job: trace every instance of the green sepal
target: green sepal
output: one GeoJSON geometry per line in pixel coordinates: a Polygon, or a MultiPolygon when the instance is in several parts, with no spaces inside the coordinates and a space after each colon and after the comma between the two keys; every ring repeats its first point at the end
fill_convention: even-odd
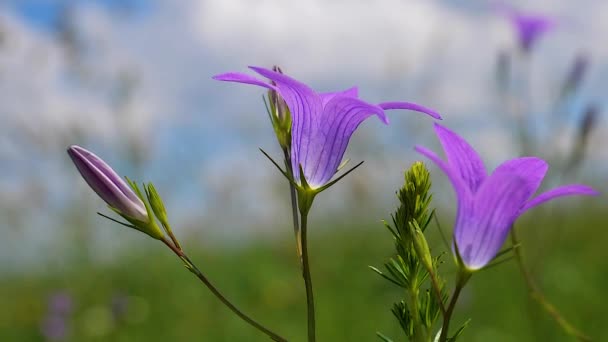
{"type": "Polygon", "coordinates": [[[290,111],[282,98],[273,90],[268,90],[268,102],[264,96],[263,98],[264,104],[274,131],[280,146],[284,150],[289,151],[291,146],[291,130],[292,120],[290,111]],[[277,103],[277,101],[282,101],[282,103],[277,103]],[[274,92],[274,97],[272,96],[272,92],[274,92]]]}
{"type": "MultiPolygon", "coordinates": [[[[143,196],[140,190],[138,185],[127,177],[125,177],[129,185],[144,204],[146,209],[149,220],[148,222],[145,222],[134,219],[118,211],[115,208],[109,207],[133,225],[138,230],[156,239],[160,240],[164,238],[164,234],[157,224],[152,210],[150,206],[146,200],[143,196]]],[[[145,183],[143,186],[145,187],[145,183]]]]}
{"type": "Polygon", "coordinates": [[[160,196],[152,183],[150,182],[144,188],[147,198],[150,204],[151,208],[155,215],[158,219],[165,230],[169,233],[170,231],[170,226],[168,222],[168,219],[165,207],[161,197],[160,196]]]}

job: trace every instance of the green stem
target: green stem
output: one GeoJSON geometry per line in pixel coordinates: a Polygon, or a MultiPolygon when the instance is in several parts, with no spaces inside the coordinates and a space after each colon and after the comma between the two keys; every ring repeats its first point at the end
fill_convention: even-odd
{"type": "Polygon", "coordinates": [[[460,294],[462,289],[463,289],[471,275],[472,274],[459,270],[457,276],[456,284],[449,304],[446,310],[443,321],[439,342],[446,342],[448,338],[448,334],[449,326],[452,314],[460,294]]]}
{"type": "Polygon", "coordinates": [[[529,292],[530,297],[537,301],[546,312],[555,320],[565,333],[576,338],[579,341],[591,341],[592,339],[577,329],[563,317],[559,311],[548,301],[532,278],[531,274],[525,266],[521,249],[521,244],[517,236],[515,226],[511,230],[511,241],[513,245],[518,247],[513,248],[516,261],[529,292]]]}
{"type": "Polygon", "coordinates": [[[308,341],[312,342],[316,341],[315,332],[315,317],[314,300],[312,282],[310,271],[308,251],[307,234],[307,213],[302,213],[300,222],[301,224],[302,259],[302,269],[306,292],[307,309],[308,327],[308,341]]]}
{"type": "Polygon", "coordinates": [[[423,326],[420,318],[420,314],[418,304],[418,297],[419,291],[416,284],[411,284],[414,285],[410,287],[407,292],[409,295],[409,306],[411,309],[411,313],[413,320],[414,326],[413,337],[413,341],[418,342],[427,342],[425,334],[426,330],[423,326]]]}
{"type": "Polygon", "coordinates": [[[170,242],[165,237],[161,241],[171,249],[186,265],[189,270],[198,277],[205,286],[225,305],[243,320],[265,334],[273,340],[279,342],[287,342],[287,339],[284,338],[266,328],[242,312],[224,296],[220,292],[204,275],[194,264],[183,251],[170,242]]]}
{"type": "MultiPolygon", "coordinates": [[[[294,185],[290,182],[289,182],[292,213],[294,232],[296,240],[296,246],[299,258],[302,259],[302,247],[300,231],[299,223],[298,218],[298,209],[296,189],[294,185]]],[[[288,151],[285,149],[283,150],[285,161],[286,168],[288,174],[293,176],[293,171],[292,169],[290,156],[288,151]]]]}

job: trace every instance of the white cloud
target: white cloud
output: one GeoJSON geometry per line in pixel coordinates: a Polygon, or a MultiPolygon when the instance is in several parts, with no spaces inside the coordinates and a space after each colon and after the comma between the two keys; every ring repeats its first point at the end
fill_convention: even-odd
{"type": "MultiPolygon", "coordinates": [[[[360,0],[313,0],[300,2],[275,0],[175,1],[157,1],[153,10],[134,19],[119,16],[89,2],[80,3],[73,12],[78,35],[88,43],[80,64],[88,78],[82,85],[75,85],[70,79],[74,74],[72,61],[64,46],[48,31],[35,29],[24,19],[7,10],[0,13],[0,28],[6,37],[0,48],[0,159],[18,161],[24,169],[30,168],[21,141],[38,142],[41,149],[63,144],[75,131],[112,149],[120,150],[123,142],[119,134],[126,134],[140,142],[147,141],[150,133],[166,135],[160,142],[169,150],[182,138],[184,129],[200,129],[200,139],[174,149],[187,149],[184,155],[206,154],[204,182],[211,193],[219,190],[208,186],[222,184],[225,170],[232,170],[234,178],[250,165],[253,182],[244,185],[248,190],[243,199],[264,223],[278,213],[261,211],[256,205],[271,200],[272,194],[255,203],[273,171],[265,163],[252,163],[244,156],[258,153],[254,147],[274,142],[260,103],[261,91],[251,88],[216,84],[209,76],[225,71],[244,70],[247,65],[281,65],[294,76],[323,90],[360,84],[362,96],[371,101],[412,100],[437,108],[446,118],[445,123],[472,141],[484,156],[496,162],[513,155],[514,147],[500,119],[499,107],[492,93],[495,53],[513,44],[510,27],[486,8],[460,8],[448,1],[408,0],[386,0],[379,2],[360,0]],[[123,109],[129,116],[120,116],[109,96],[117,79],[126,75],[137,86],[133,98],[123,109]],[[221,151],[228,157],[219,157],[212,151],[221,151]]],[[[541,43],[532,62],[538,96],[547,96],[545,81],[554,78],[580,47],[592,54],[595,75],[588,80],[589,98],[605,103],[608,47],[604,42],[608,27],[608,5],[589,0],[581,2],[543,0],[534,4],[536,11],[550,11],[566,23],[541,43]]],[[[383,138],[388,135],[399,144],[406,140],[405,135],[394,133],[402,119],[395,119],[392,127],[365,123],[348,153],[354,161],[363,159],[369,161],[351,182],[378,182],[376,189],[392,190],[394,183],[383,176],[386,168],[405,168],[405,159],[390,162],[375,156],[389,141],[368,146],[357,142],[383,138]]],[[[608,120],[600,120],[601,124],[592,137],[590,156],[597,162],[605,162],[608,156],[604,141],[608,135],[608,120]]],[[[406,124],[428,131],[415,142],[432,146],[435,141],[427,121],[419,126],[408,116],[406,124]]],[[[160,169],[172,160],[157,160],[160,169]]],[[[408,145],[400,153],[413,154],[408,145]]],[[[548,103],[548,98],[535,99],[541,104],[548,103]]],[[[65,163],[53,157],[51,163],[65,163]]],[[[392,179],[402,171],[395,170],[392,179]]]]}

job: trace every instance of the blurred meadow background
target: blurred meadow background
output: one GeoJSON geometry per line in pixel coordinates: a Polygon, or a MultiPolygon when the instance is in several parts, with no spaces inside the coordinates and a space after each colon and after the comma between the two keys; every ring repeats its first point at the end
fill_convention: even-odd
{"type": "MultiPolygon", "coordinates": [[[[260,89],[213,81],[210,76],[227,71],[245,71],[247,65],[280,66],[288,74],[325,92],[359,85],[361,97],[373,103],[395,100],[414,101],[440,111],[444,123],[473,144],[490,170],[503,160],[527,153],[549,160],[551,167],[543,189],[562,183],[589,183],[605,194],[608,168],[608,122],[604,114],[608,96],[608,2],[589,0],[549,0],[504,2],[520,10],[552,17],[557,24],[527,51],[521,51],[514,27],[494,3],[470,0],[387,0],[375,2],[359,0],[262,1],[78,0],[0,0],[0,298],[0,341],[266,341],[265,337],[236,318],[205,289],[162,244],[97,216],[95,211],[108,212],[103,202],[87,187],[65,153],[67,145],[77,144],[96,152],[121,174],[140,181],[153,181],[163,197],[177,236],[205,274],[246,312],[293,341],[305,340],[305,297],[293,239],[287,183],[258,151],[259,146],[278,158],[280,152],[263,106],[260,89]]],[[[374,341],[376,331],[404,340],[389,308],[403,294],[368,269],[368,265],[381,266],[393,252],[392,238],[381,223],[396,207],[395,191],[403,184],[403,171],[421,157],[412,150],[415,143],[439,150],[430,119],[404,111],[391,111],[389,127],[372,117],[353,136],[345,157],[366,163],[317,200],[310,218],[311,262],[317,302],[318,334],[321,341],[374,341]]],[[[608,279],[606,199],[604,194],[597,198],[565,198],[527,213],[518,223],[526,259],[546,297],[576,326],[599,342],[608,340],[605,326],[608,279]]],[[[453,327],[471,317],[463,341],[571,341],[529,297],[514,261],[478,273],[465,290],[453,327]]],[[[442,229],[450,234],[455,209],[454,193],[440,170],[431,166],[433,191],[442,229]]],[[[434,225],[429,231],[432,250],[448,252],[434,225]]],[[[450,256],[444,266],[449,279],[453,274],[450,256]]]]}

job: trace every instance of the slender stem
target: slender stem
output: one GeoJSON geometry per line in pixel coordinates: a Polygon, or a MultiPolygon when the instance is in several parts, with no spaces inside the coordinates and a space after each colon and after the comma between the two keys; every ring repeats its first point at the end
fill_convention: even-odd
{"type": "Polygon", "coordinates": [[[301,223],[302,251],[302,268],[306,291],[307,308],[308,326],[308,342],[316,342],[315,331],[315,317],[314,300],[311,275],[310,270],[308,253],[307,232],[307,213],[302,213],[300,223],[301,223]]]}
{"type": "Polygon", "coordinates": [[[279,342],[287,342],[287,339],[284,338],[266,328],[242,312],[223,295],[221,293],[204,275],[194,264],[183,251],[170,242],[165,237],[161,241],[171,249],[186,265],[189,270],[198,277],[205,286],[225,305],[243,320],[268,336],[273,340],[279,342]]]}
{"type": "Polygon", "coordinates": [[[537,301],[546,312],[555,320],[565,333],[576,338],[579,341],[591,341],[592,339],[577,329],[563,317],[559,311],[547,300],[533,279],[529,271],[525,266],[521,249],[521,244],[517,236],[515,226],[511,230],[511,241],[513,245],[518,245],[518,247],[514,248],[515,259],[526,284],[530,297],[537,301]]]}
{"type": "MultiPolygon", "coordinates": [[[[298,209],[296,189],[294,185],[290,182],[289,182],[292,213],[294,232],[296,240],[296,246],[299,258],[302,259],[302,248],[301,239],[298,216],[298,209]]],[[[291,164],[291,159],[288,150],[284,149],[283,151],[285,160],[286,169],[288,174],[293,176],[293,172],[291,164]]]]}
{"type": "Polygon", "coordinates": [[[182,248],[179,242],[175,236],[174,235],[170,226],[167,223],[167,228],[166,226],[165,230],[169,236],[174,245],[180,250],[182,250],[182,248]]]}
{"type": "Polygon", "coordinates": [[[460,269],[457,276],[456,284],[449,304],[444,317],[439,342],[446,342],[448,338],[448,334],[449,326],[452,314],[460,294],[466,283],[470,277],[470,273],[465,273],[460,269]]]}

